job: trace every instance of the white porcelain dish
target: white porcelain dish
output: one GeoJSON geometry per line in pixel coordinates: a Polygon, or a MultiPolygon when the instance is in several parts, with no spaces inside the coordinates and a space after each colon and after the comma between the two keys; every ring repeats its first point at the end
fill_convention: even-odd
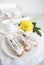
{"type": "Polygon", "coordinates": [[[23,52],[22,56],[18,57],[15,55],[15,53],[10,47],[5,40],[5,38],[2,42],[2,48],[6,55],[7,55],[13,58],[25,58],[33,56],[37,51],[38,49],[39,44],[38,43],[36,47],[32,47],[30,51],[26,52],[24,50],[24,54],[23,52]]]}

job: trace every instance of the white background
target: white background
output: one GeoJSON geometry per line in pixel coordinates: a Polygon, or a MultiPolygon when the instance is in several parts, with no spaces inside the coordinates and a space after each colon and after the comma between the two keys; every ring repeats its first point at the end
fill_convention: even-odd
{"type": "MultiPolygon", "coordinates": [[[[21,7],[23,9],[23,12],[28,12],[29,14],[41,14],[44,15],[44,0],[0,0],[0,3],[18,3],[21,7]]],[[[39,60],[40,58],[43,58],[44,55],[43,52],[41,53],[41,57],[40,57],[40,55],[37,58],[34,59],[37,59],[39,63],[39,60]],[[43,56],[42,56],[43,53],[43,56]],[[40,58],[39,58],[40,57],[40,58]],[[39,59],[38,58],[39,58],[39,59]]],[[[44,24],[40,26],[43,27],[44,26],[44,24]]],[[[42,50],[40,49],[40,53],[43,49],[42,50]]],[[[44,44],[42,48],[44,48],[44,44]]],[[[8,60],[9,61],[10,59],[8,60]]],[[[35,63],[35,62],[32,62],[35,63]]],[[[42,22],[42,20],[41,21],[42,22]]],[[[9,65],[7,64],[7,65],[9,65]]],[[[44,22],[44,21],[43,21],[44,22]]],[[[44,28],[43,28],[44,29],[44,28]]],[[[3,58],[2,59],[3,59],[3,58]]],[[[33,61],[34,61],[34,60],[33,61]]],[[[36,61],[36,60],[35,60],[36,61]]]]}
{"type": "Polygon", "coordinates": [[[44,14],[44,0],[0,0],[0,3],[17,3],[22,7],[23,11],[23,12],[27,12],[33,14],[44,14]]]}

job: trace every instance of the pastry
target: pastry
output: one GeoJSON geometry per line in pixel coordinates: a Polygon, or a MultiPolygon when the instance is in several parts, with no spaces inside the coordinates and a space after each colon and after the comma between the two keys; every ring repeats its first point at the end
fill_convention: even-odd
{"type": "Polygon", "coordinates": [[[11,47],[16,53],[18,56],[21,56],[24,50],[23,47],[14,40],[15,39],[14,36],[10,35],[6,37],[6,39],[8,43],[11,47]]]}
{"type": "Polygon", "coordinates": [[[32,37],[27,35],[26,34],[24,31],[18,31],[17,33],[28,43],[35,47],[37,44],[36,40],[32,37]]]}
{"type": "Polygon", "coordinates": [[[31,45],[30,44],[26,44],[28,43],[26,42],[21,38],[23,37],[21,37],[16,33],[15,32],[14,36],[18,42],[22,45],[25,51],[29,51],[31,49],[31,45]]]}

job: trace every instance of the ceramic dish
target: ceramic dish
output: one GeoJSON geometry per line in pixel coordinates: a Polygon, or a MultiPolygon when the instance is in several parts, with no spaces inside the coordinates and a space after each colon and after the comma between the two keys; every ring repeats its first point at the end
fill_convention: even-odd
{"type": "Polygon", "coordinates": [[[38,43],[36,47],[32,47],[30,51],[26,52],[25,50],[23,54],[21,54],[23,55],[19,57],[15,55],[15,53],[11,47],[10,49],[10,47],[5,40],[5,38],[2,42],[2,48],[6,55],[7,55],[13,58],[23,58],[30,57],[36,53],[38,49],[39,44],[38,43]]]}

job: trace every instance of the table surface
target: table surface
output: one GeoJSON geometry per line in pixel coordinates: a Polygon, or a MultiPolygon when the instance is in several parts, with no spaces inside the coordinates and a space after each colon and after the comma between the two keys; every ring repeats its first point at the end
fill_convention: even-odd
{"type": "MultiPolygon", "coordinates": [[[[2,35],[0,35],[0,58],[1,58],[2,62],[3,65],[12,65],[11,63],[13,63],[13,65],[17,65],[20,62],[20,65],[23,65],[23,63],[21,61],[23,61],[23,60],[20,61],[19,60],[15,60],[8,57],[1,51],[1,42],[2,42],[2,38],[4,37],[2,35]],[[3,55],[3,59],[1,55],[3,55]],[[2,52],[3,54],[1,54],[2,52]],[[4,59],[4,57],[6,58],[4,59]],[[16,62],[14,63],[14,62],[16,62]],[[18,62],[18,63],[17,62],[18,62]]],[[[24,61],[24,64],[27,65],[27,64],[25,64],[25,61],[27,61],[27,63],[29,64],[29,62],[30,62],[30,65],[34,65],[37,64],[44,59],[44,51],[43,50],[44,49],[44,45],[42,41],[42,45],[40,45],[40,47],[41,49],[39,49],[38,53],[35,55],[31,59],[29,59],[30,61],[27,61],[27,59],[24,61]]],[[[43,37],[42,37],[42,40],[44,40],[44,17],[42,16],[42,17],[39,17],[39,19],[37,21],[39,20],[39,22],[37,22],[38,23],[37,25],[40,27],[40,26],[43,32],[43,37]],[[42,17],[43,17],[43,18],[42,17]]],[[[1,20],[0,21],[1,22],[1,20]]],[[[1,24],[0,25],[1,26],[1,24]]],[[[0,28],[1,29],[1,27],[0,28]]],[[[36,19],[35,19],[36,20],[36,19]]]]}

